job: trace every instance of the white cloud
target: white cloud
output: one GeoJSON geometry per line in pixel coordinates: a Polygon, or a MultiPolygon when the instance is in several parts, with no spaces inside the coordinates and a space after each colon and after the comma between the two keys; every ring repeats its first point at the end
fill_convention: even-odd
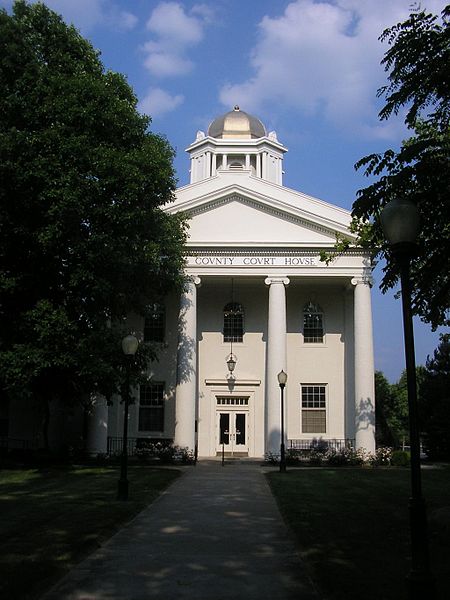
{"type": "Polygon", "coordinates": [[[148,114],[154,118],[156,117],[160,117],[169,112],[171,112],[184,102],[184,96],[180,95],[172,95],[160,88],[151,88],[143,99],[139,102],[138,109],[141,113],[148,114]]]}
{"type": "Polygon", "coordinates": [[[47,6],[63,17],[66,22],[71,23],[83,32],[87,32],[98,26],[106,26],[111,29],[116,30],[130,30],[134,28],[137,23],[137,17],[128,11],[124,11],[119,8],[118,4],[109,0],[38,0],[44,2],[47,6]]]}
{"type": "Polygon", "coordinates": [[[144,64],[149,71],[155,75],[160,77],[169,76],[174,76],[186,74],[192,71],[194,65],[190,60],[176,54],[157,51],[157,52],[151,51],[144,60],[144,64]]]}
{"type": "MultiPolygon", "coordinates": [[[[220,99],[227,107],[236,104],[261,112],[274,103],[304,114],[322,117],[335,126],[355,128],[366,135],[384,137],[389,134],[389,128],[378,126],[376,116],[378,111],[375,105],[376,90],[385,80],[385,75],[379,64],[386,48],[377,40],[383,29],[407,17],[411,0],[336,0],[332,2],[309,0],[297,0],[287,5],[283,15],[276,17],[264,17],[259,24],[259,39],[251,54],[251,65],[254,70],[253,76],[243,83],[230,83],[221,88],[220,99]]],[[[445,1],[429,0],[427,10],[438,12],[445,6],[445,1]]]]}
{"type": "Polygon", "coordinates": [[[177,2],[161,2],[154,9],[147,23],[147,28],[154,37],[142,47],[146,55],[144,64],[153,75],[160,77],[185,75],[192,71],[194,63],[185,56],[189,48],[197,44],[203,39],[205,26],[211,21],[213,13],[206,5],[195,5],[188,14],[185,10],[184,6],[177,2]]]}

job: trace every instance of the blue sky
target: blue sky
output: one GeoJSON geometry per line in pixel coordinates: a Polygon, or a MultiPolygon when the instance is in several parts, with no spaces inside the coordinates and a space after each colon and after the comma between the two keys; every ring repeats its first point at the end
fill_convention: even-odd
{"type": "MultiPolygon", "coordinates": [[[[412,0],[190,0],[168,1],[146,0],[45,0],[46,4],[76,26],[100,52],[105,67],[123,73],[138,97],[140,110],[152,116],[152,130],[165,135],[177,152],[175,165],[180,186],[188,183],[188,160],[184,150],[195,138],[197,130],[206,130],[210,121],[236,104],[259,117],[269,130],[277,130],[278,139],[290,150],[285,159],[285,185],[350,210],[357,190],[368,185],[368,180],[352,166],[363,155],[397,146],[406,135],[401,116],[380,124],[377,115],[382,103],[376,98],[376,89],[385,82],[385,74],[379,63],[387,47],[377,40],[383,29],[407,17],[412,0]]],[[[375,365],[392,381],[397,380],[404,366],[400,300],[393,299],[393,293],[383,296],[375,284],[373,295],[375,365]]],[[[438,335],[417,320],[415,324],[416,353],[417,363],[422,365],[438,344],[438,335]]],[[[422,7],[438,14],[448,2],[437,0],[422,0],[422,7]]],[[[12,0],[0,0],[0,6],[11,8],[12,0]]],[[[379,266],[375,271],[375,281],[380,282],[379,266]]]]}

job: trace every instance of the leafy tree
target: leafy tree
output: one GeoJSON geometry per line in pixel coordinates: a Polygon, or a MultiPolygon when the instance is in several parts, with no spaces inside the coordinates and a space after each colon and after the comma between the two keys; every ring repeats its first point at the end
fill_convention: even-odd
{"type": "MultiPolygon", "coordinates": [[[[403,441],[409,442],[409,417],[406,370],[402,372],[399,381],[391,385],[382,373],[378,371],[375,374],[376,423],[376,427],[377,445],[384,445],[398,447],[402,445],[403,441]]],[[[419,399],[427,374],[426,368],[422,366],[416,366],[416,379],[419,399]]]]}
{"type": "Polygon", "coordinates": [[[430,458],[435,459],[450,459],[450,334],[441,335],[441,341],[432,359],[428,358],[426,364],[425,375],[420,395],[424,438],[424,446],[430,458]]]}
{"type": "Polygon", "coordinates": [[[392,447],[398,444],[397,433],[392,427],[391,416],[394,405],[394,395],[392,391],[392,387],[382,372],[376,370],[375,375],[375,396],[376,418],[376,440],[377,446],[387,446],[392,447]]]}
{"type": "MultiPolygon", "coordinates": [[[[175,185],[172,163],[173,151],[165,139],[149,131],[150,118],[136,112],[137,99],[123,76],[104,69],[97,51],[72,27],[42,4],[29,5],[22,0],[15,2],[11,16],[0,10],[0,287],[0,383],[4,389],[46,398],[58,397],[71,401],[98,391],[110,396],[120,383],[120,341],[123,331],[116,324],[124,324],[128,313],[145,314],[146,306],[182,284],[185,226],[179,217],[163,213],[161,206],[172,199],[175,185]]],[[[142,361],[154,355],[152,349],[141,349],[142,361]]]]}
{"type": "MultiPolygon", "coordinates": [[[[395,407],[391,416],[391,423],[393,428],[396,432],[398,446],[404,438],[409,443],[409,411],[408,402],[407,379],[406,369],[401,374],[399,381],[392,386],[392,390],[394,398],[395,407]]],[[[420,398],[420,393],[423,386],[425,375],[425,367],[418,365],[416,368],[416,378],[417,394],[420,398]]]]}
{"type": "MultiPolygon", "coordinates": [[[[395,286],[399,277],[398,267],[382,234],[379,217],[382,207],[395,197],[408,198],[417,205],[421,218],[421,231],[418,242],[418,256],[412,261],[411,272],[413,293],[412,302],[414,312],[434,328],[449,323],[450,289],[450,229],[449,216],[450,168],[450,136],[449,127],[450,105],[450,4],[442,12],[441,18],[418,9],[413,10],[407,20],[384,31],[380,39],[390,45],[382,62],[388,75],[388,83],[378,90],[378,95],[384,97],[386,102],[380,113],[380,119],[386,119],[406,108],[405,122],[412,134],[397,151],[390,149],[381,154],[372,154],[363,158],[356,164],[356,168],[365,168],[365,175],[379,178],[366,188],[359,191],[352,210],[354,218],[352,229],[359,234],[361,244],[377,249],[386,260],[381,288],[383,292],[395,286]]],[[[349,244],[344,239],[339,246],[344,247],[349,244]]]]}

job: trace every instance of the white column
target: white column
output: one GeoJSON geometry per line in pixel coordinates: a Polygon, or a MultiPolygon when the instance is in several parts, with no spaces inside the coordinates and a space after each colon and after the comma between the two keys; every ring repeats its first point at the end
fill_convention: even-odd
{"type": "Polygon", "coordinates": [[[286,301],[285,286],[289,284],[289,278],[280,276],[268,276],[265,281],[269,288],[268,329],[266,364],[266,379],[265,383],[266,399],[265,414],[266,418],[265,439],[265,451],[278,454],[280,450],[281,437],[281,406],[280,391],[277,376],[281,370],[287,371],[286,350],[287,327],[286,322],[286,301]]]}
{"type": "Polygon", "coordinates": [[[196,155],[193,159],[191,169],[191,177],[192,183],[195,183],[198,179],[198,158],[196,155]]]}
{"type": "Polygon", "coordinates": [[[373,345],[370,277],[353,278],[351,282],[355,287],[354,292],[354,338],[355,368],[355,436],[357,448],[364,448],[371,452],[375,452],[375,405],[373,345]]]}
{"type": "Polygon", "coordinates": [[[262,157],[262,178],[266,180],[268,179],[267,174],[268,168],[268,157],[267,152],[263,152],[262,157]]]}
{"type": "Polygon", "coordinates": [[[224,154],[222,156],[222,168],[223,170],[227,169],[227,156],[228,155],[224,154]]]}
{"type": "Polygon", "coordinates": [[[88,453],[94,455],[107,453],[108,421],[108,408],[106,399],[102,396],[97,396],[93,402],[91,413],[89,415],[88,420],[87,443],[87,449],[88,453]]]}
{"type": "Polygon", "coordinates": [[[175,444],[181,447],[195,450],[195,429],[197,386],[197,287],[201,281],[199,277],[193,277],[188,283],[184,292],[181,297],[179,323],[180,330],[178,344],[177,367],[176,404],[175,429],[175,444]]]}
{"type": "Polygon", "coordinates": [[[190,183],[193,183],[194,181],[194,160],[191,156],[190,163],[190,183]]]}
{"type": "Polygon", "coordinates": [[[261,154],[257,154],[256,157],[256,176],[260,178],[261,178],[261,154]]]}
{"type": "Polygon", "coordinates": [[[205,160],[206,172],[205,177],[208,178],[211,176],[211,152],[209,151],[208,150],[205,154],[205,160]]]}
{"type": "Polygon", "coordinates": [[[246,170],[250,170],[250,156],[251,155],[247,154],[245,156],[245,168],[246,170]]]}
{"type": "Polygon", "coordinates": [[[216,176],[217,172],[217,156],[214,152],[212,155],[212,176],[216,176]]]}

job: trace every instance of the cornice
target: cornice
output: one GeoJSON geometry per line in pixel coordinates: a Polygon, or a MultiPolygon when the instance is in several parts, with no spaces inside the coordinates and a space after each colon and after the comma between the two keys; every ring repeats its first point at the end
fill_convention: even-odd
{"type": "Polygon", "coordinates": [[[343,252],[338,252],[334,253],[328,248],[323,248],[319,246],[295,248],[289,247],[261,247],[257,246],[235,247],[230,247],[216,246],[212,247],[200,246],[187,246],[187,254],[191,256],[249,256],[253,255],[262,256],[304,256],[319,255],[321,250],[325,250],[329,254],[335,254],[336,258],[340,256],[362,256],[370,258],[370,250],[358,248],[357,247],[348,249],[343,252]]]}

